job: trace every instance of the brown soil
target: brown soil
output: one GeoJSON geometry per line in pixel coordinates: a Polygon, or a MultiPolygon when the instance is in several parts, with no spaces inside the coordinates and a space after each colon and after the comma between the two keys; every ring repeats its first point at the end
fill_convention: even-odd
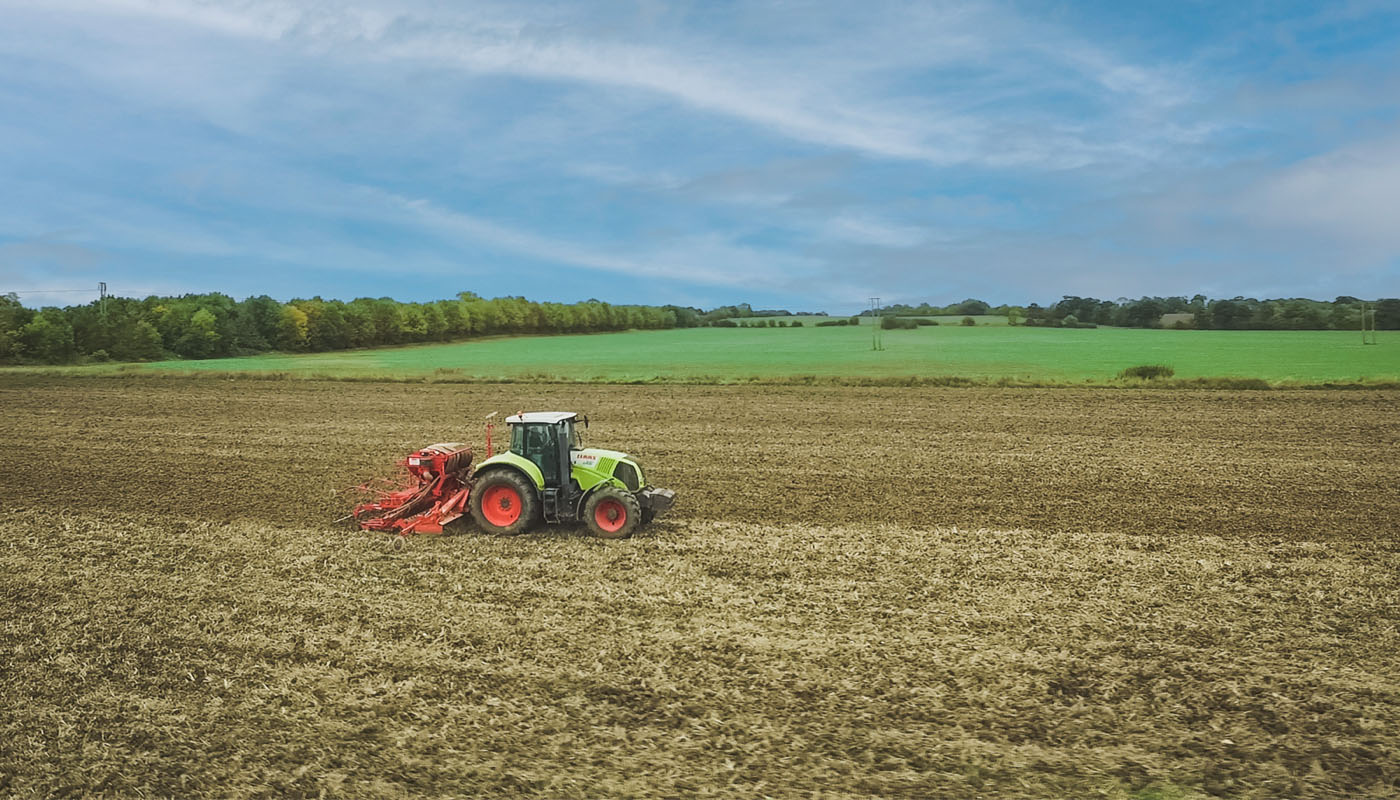
{"type": "Polygon", "coordinates": [[[588,443],[633,453],[653,482],[681,493],[673,518],[761,523],[885,523],[1115,531],[1165,536],[1187,532],[1249,538],[1371,538],[1400,519],[1397,394],[1386,392],[1247,392],[753,387],[471,386],[249,381],[15,378],[0,387],[6,423],[0,430],[0,495],[9,507],[171,515],[201,520],[250,519],[305,526],[330,521],[346,511],[346,498],[335,491],[392,471],[393,460],[422,445],[444,440],[484,443],[480,421],[490,411],[564,408],[589,414],[588,443]]]}
{"type": "Polygon", "coordinates": [[[163,379],[66,379],[8,376],[0,394],[0,797],[949,797],[1270,798],[1393,797],[1400,793],[1400,492],[1397,393],[720,387],[470,386],[163,379]],[[590,443],[634,453],[652,481],[681,493],[676,511],[626,541],[604,542],[564,528],[518,537],[416,537],[396,551],[391,537],[328,524],[349,502],[340,489],[391,471],[394,460],[431,441],[477,441],[486,412],[551,408],[588,412],[590,443]]]}

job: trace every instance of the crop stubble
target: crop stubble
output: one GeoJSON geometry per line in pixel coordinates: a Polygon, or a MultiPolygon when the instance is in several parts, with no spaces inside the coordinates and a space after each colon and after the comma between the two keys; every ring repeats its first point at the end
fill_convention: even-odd
{"type": "Polygon", "coordinates": [[[397,385],[304,382],[30,379],[1,385],[0,482],[4,601],[0,789],[14,794],[303,795],[483,792],[496,795],[857,794],[1119,795],[1165,783],[1224,796],[1387,796],[1396,792],[1400,709],[1397,616],[1395,394],[1379,393],[397,385]],[[559,407],[591,413],[593,442],[635,453],[654,480],[682,492],[676,514],[629,542],[604,544],[565,530],[500,541],[474,535],[418,540],[396,554],[378,537],[326,527],[346,501],[333,491],[378,473],[409,449],[440,439],[478,442],[485,412],[559,407]]]}

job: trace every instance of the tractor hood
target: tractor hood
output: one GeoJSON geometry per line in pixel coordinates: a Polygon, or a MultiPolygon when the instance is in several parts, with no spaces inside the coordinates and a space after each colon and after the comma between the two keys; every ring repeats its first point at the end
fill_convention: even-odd
{"type": "Polygon", "coordinates": [[[571,451],[570,455],[573,477],[585,491],[598,482],[609,480],[617,480],[629,490],[634,492],[644,488],[645,482],[640,466],[626,454],[618,451],[592,448],[571,451]]]}
{"type": "Polygon", "coordinates": [[[598,448],[586,448],[570,451],[571,464],[596,470],[601,460],[607,459],[615,462],[632,460],[627,454],[617,451],[598,448]]]}

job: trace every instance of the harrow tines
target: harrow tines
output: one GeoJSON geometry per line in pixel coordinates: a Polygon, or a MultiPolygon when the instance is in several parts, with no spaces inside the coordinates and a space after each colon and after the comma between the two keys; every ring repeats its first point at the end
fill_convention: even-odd
{"type": "Polygon", "coordinates": [[[380,478],[360,484],[355,490],[362,499],[350,514],[362,529],[397,533],[402,536],[412,533],[442,533],[442,526],[462,517],[464,504],[461,499],[470,489],[471,449],[464,446],[453,444],[437,444],[416,451],[398,463],[403,470],[403,478],[398,481],[380,478]]]}

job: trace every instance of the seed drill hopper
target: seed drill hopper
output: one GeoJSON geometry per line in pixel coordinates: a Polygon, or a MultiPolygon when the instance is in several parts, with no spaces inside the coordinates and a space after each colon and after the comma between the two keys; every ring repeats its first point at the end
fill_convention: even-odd
{"type": "Polygon", "coordinates": [[[413,482],[399,488],[376,492],[375,500],[358,504],[351,513],[362,529],[395,532],[402,534],[423,533],[442,533],[444,526],[465,515],[472,485],[471,468],[473,455],[470,447],[455,442],[430,445],[410,454],[397,464],[406,470],[413,482]]]}

